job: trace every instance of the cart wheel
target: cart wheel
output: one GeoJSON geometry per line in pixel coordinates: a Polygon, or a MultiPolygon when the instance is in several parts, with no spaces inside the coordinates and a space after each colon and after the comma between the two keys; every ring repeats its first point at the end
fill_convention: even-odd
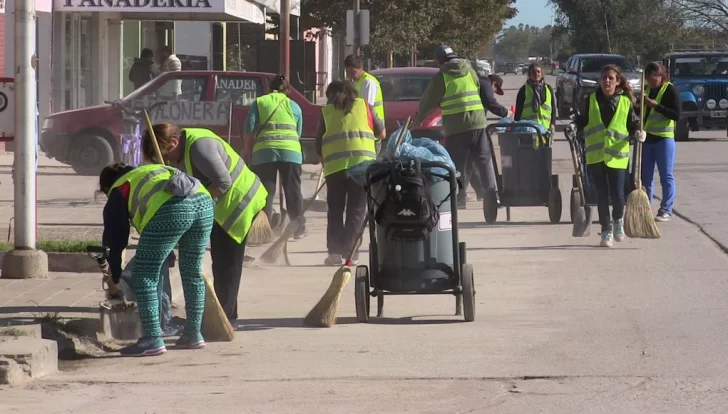
{"type": "Polygon", "coordinates": [[[486,223],[491,224],[495,223],[497,219],[498,209],[498,202],[496,192],[492,190],[486,190],[485,196],[483,200],[483,208],[484,216],[486,223]]]}
{"type": "Polygon", "coordinates": [[[471,322],[475,320],[475,298],[474,275],[473,265],[469,264],[464,264],[461,271],[462,283],[462,299],[464,318],[466,322],[471,322]]]}
{"type": "Polygon", "coordinates": [[[571,224],[572,222],[573,224],[575,211],[581,206],[580,199],[580,193],[578,188],[572,188],[570,196],[570,216],[571,224]]]}
{"type": "Polygon", "coordinates": [[[561,193],[559,189],[560,188],[552,187],[549,192],[548,208],[549,218],[551,223],[555,224],[560,222],[562,213],[562,202],[561,193]]]}
{"type": "Polygon", "coordinates": [[[357,266],[355,276],[355,305],[357,321],[363,323],[369,322],[370,301],[369,278],[368,266],[357,266]]]}

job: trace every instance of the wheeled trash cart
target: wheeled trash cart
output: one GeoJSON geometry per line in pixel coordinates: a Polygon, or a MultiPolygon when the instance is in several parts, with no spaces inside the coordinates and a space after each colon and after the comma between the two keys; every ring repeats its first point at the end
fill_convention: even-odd
{"type": "Polygon", "coordinates": [[[475,302],[474,273],[472,265],[466,263],[466,245],[458,239],[456,196],[458,188],[456,172],[450,165],[440,162],[392,161],[375,163],[368,167],[365,177],[365,185],[368,195],[368,213],[370,242],[369,266],[363,265],[357,266],[355,276],[355,296],[357,320],[362,323],[370,320],[370,297],[377,297],[377,317],[383,317],[384,296],[392,295],[417,295],[450,294],[456,297],[456,315],[463,315],[467,322],[475,320],[475,302]],[[416,182],[421,176],[427,184],[432,209],[406,203],[413,191],[397,177],[410,177],[416,182]],[[428,212],[428,217],[433,217],[429,231],[422,232],[422,227],[408,228],[408,223],[419,222],[418,216],[428,212]],[[423,237],[409,236],[410,230],[423,237]]]}
{"type": "Polygon", "coordinates": [[[497,185],[497,191],[486,190],[483,202],[484,219],[488,224],[496,222],[499,207],[506,207],[507,222],[511,220],[510,207],[526,207],[547,206],[550,223],[559,223],[562,215],[562,202],[558,175],[552,173],[552,149],[553,137],[551,133],[542,134],[530,123],[513,122],[488,125],[486,131],[489,141],[497,185]],[[500,167],[497,161],[492,138],[493,133],[499,129],[506,131],[498,133],[501,160],[500,167]],[[528,132],[516,132],[517,128],[528,132]]]}

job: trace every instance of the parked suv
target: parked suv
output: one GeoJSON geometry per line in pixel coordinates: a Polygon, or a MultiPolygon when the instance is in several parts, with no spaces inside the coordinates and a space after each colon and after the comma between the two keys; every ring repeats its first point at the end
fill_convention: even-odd
{"type": "Polygon", "coordinates": [[[681,117],[676,126],[675,137],[677,141],[688,141],[690,130],[727,128],[728,124],[726,120],[728,113],[728,51],[692,51],[688,52],[673,52],[666,55],[663,62],[671,82],[680,90],[682,110],[681,117]]]}
{"type": "MultiPolygon", "coordinates": [[[[199,127],[208,128],[229,141],[238,152],[242,152],[241,129],[252,104],[258,96],[269,92],[268,84],[276,75],[271,73],[220,71],[179,71],[164,73],[122,99],[121,104],[127,107],[147,107],[160,100],[169,102],[151,115],[153,122],[169,122],[184,127],[199,127]],[[181,90],[180,94],[173,98],[165,96],[171,90],[181,90]]],[[[47,156],[69,165],[80,175],[96,175],[105,166],[121,158],[120,136],[127,132],[124,127],[122,108],[109,104],[105,104],[51,114],[42,121],[40,146],[47,156]]],[[[314,150],[314,140],[321,115],[321,106],[313,104],[295,89],[290,89],[289,97],[301,106],[304,122],[301,140],[305,163],[315,164],[319,162],[314,150]]]]}
{"type": "Polygon", "coordinates": [[[556,83],[556,97],[558,105],[558,113],[560,117],[567,118],[574,110],[583,108],[585,99],[599,88],[601,72],[604,66],[611,64],[620,67],[624,74],[628,78],[635,95],[639,96],[641,89],[640,81],[641,75],[626,58],[620,55],[606,54],[579,54],[571,56],[562,68],[563,72],[558,75],[556,83]]]}

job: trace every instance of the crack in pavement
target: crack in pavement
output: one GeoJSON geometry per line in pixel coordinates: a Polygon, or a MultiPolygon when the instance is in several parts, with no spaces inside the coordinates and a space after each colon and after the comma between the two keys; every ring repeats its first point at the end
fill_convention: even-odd
{"type": "MultiPolygon", "coordinates": [[[[677,209],[673,209],[673,214],[697,228],[701,234],[708,238],[714,245],[726,255],[728,255],[728,245],[723,243],[706,231],[706,230],[702,225],[688,217],[687,215],[680,213],[677,209]]],[[[661,198],[657,196],[652,197],[658,200],[661,200],[661,198]]]]}

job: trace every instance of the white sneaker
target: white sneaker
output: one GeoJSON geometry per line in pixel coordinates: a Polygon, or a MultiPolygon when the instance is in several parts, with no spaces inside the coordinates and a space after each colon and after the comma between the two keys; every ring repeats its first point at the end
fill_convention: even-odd
{"type": "Polygon", "coordinates": [[[656,217],[655,220],[658,222],[666,222],[670,221],[671,217],[671,215],[667,213],[663,212],[659,212],[656,217]]]}
{"type": "Polygon", "coordinates": [[[605,232],[601,234],[601,239],[600,246],[603,247],[612,247],[613,245],[613,240],[612,233],[610,232],[605,232]]]}
{"type": "Polygon", "coordinates": [[[329,254],[329,256],[324,260],[324,264],[328,266],[335,266],[342,265],[343,263],[343,259],[341,255],[339,254],[329,254]]]}

